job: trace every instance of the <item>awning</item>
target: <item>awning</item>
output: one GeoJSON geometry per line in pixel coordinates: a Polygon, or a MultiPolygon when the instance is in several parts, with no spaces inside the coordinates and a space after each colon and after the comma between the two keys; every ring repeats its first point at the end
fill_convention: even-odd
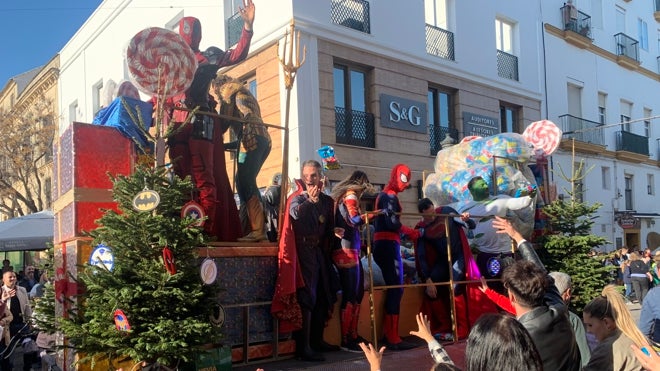
{"type": "Polygon", "coordinates": [[[646,218],[651,219],[660,218],[660,214],[656,213],[632,213],[632,216],[636,218],[646,218]]]}
{"type": "Polygon", "coordinates": [[[54,223],[53,211],[43,211],[36,213],[11,219],[0,223],[0,252],[5,251],[32,251],[45,250],[49,248],[48,243],[53,243],[54,223]]]}

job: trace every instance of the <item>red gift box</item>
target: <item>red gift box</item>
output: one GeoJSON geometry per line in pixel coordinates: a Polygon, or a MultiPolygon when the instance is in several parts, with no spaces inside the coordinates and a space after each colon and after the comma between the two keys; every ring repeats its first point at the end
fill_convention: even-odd
{"type": "Polygon", "coordinates": [[[54,239],[56,243],[70,240],[81,235],[81,232],[96,228],[95,221],[103,215],[102,209],[116,209],[116,205],[112,198],[112,183],[108,174],[119,175],[131,175],[136,156],[135,146],[131,139],[124,137],[116,128],[80,123],[74,123],[63,132],[54,148],[53,195],[53,209],[55,216],[55,234],[54,239]]]}

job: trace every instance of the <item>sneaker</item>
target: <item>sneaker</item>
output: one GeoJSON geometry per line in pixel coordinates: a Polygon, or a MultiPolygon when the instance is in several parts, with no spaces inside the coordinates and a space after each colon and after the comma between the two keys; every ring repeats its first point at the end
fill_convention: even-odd
{"type": "Polygon", "coordinates": [[[354,340],[349,340],[346,342],[342,342],[341,345],[341,349],[345,351],[357,353],[362,353],[362,349],[360,348],[359,343],[354,340]]]}
{"type": "Polygon", "coordinates": [[[389,343],[386,338],[383,338],[381,342],[388,350],[397,351],[408,350],[417,347],[417,345],[403,340],[401,342],[397,343],[389,343]]]}

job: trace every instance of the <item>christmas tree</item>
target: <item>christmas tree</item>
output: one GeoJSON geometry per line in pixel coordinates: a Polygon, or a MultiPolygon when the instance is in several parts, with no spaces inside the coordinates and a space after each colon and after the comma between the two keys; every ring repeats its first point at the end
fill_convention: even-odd
{"type": "Polygon", "coordinates": [[[201,345],[218,342],[219,330],[211,324],[209,317],[216,303],[217,285],[204,285],[200,277],[200,265],[197,254],[197,247],[204,245],[204,237],[196,219],[192,217],[181,218],[182,204],[190,197],[193,187],[189,179],[181,180],[163,168],[139,166],[132,175],[112,177],[114,198],[118,205],[119,213],[109,209],[97,223],[100,227],[90,232],[94,246],[106,245],[112,253],[112,263],[89,264],[77,277],[84,290],[76,310],[60,322],[60,329],[69,342],[85,361],[129,359],[173,367],[184,361],[191,361],[201,345]]]}
{"type": "MultiPolygon", "coordinates": [[[[589,205],[581,201],[581,188],[573,186],[570,191],[565,190],[571,198],[556,200],[544,207],[543,212],[547,217],[551,232],[544,237],[542,259],[548,271],[559,271],[570,275],[573,281],[572,298],[570,306],[573,311],[581,313],[584,306],[595,297],[599,296],[602,290],[611,280],[612,267],[603,265],[601,261],[589,255],[593,249],[608,242],[605,238],[591,234],[591,229],[594,223],[594,214],[602,205],[597,203],[589,205]]],[[[580,163],[570,176],[561,175],[573,185],[579,185],[584,175],[583,169],[584,163],[580,163]]]]}

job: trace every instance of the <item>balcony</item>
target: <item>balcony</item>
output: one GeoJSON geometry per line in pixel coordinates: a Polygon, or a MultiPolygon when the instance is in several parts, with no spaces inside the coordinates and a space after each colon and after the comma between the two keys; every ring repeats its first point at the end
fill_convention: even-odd
{"type": "Polygon", "coordinates": [[[564,39],[568,42],[580,48],[585,49],[592,43],[591,24],[591,17],[583,12],[577,10],[576,6],[570,5],[566,5],[559,9],[562,16],[564,35],[564,39]]]}
{"type": "Polygon", "coordinates": [[[566,115],[559,116],[560,121],[559,126],[563,133],[563,138],[572,138],[578,141],[604,146],[603,132],[600,128],[602,124],[592,121],[566,114],[566,115]]]}
{"type": "Polygon", "coordinates": [[[639,162],[647,160],[649,155],[649,149],[648,138],[644,136],[635,134],[622,130],[617,132],[616,133],[616,150],[617,152],[616,157],[628,161],[639,162]]]}
{"type": "Polygon", "coordinates": [[[458,143],[459,133],[457,129],[453,128],[444,127],[435,125],[429,125],[430,133],[429,139],[430,143],[430,155],[435,156],[437,152],[444,148],[445,146],[449,146],[458,143]]]}
{"type": "Polygon", "coordinates": [[[227,29],[226,33],[227,41],[227,50],[236,44],[237,44],[240,39],[241,34],[244,26],[244,22],[240,14],[241,13],[236,13],[226,20],[226,25],[227,29]]]}
{"type": "Polygon", "coordinates": [[[517,56],[509,54],[501,50],[497,50],[497,64],[498,76],[501,77],[517,81],[519,81],[518,70],[518,60],[517,56]]]}
{"type": "Polygon", "coordinates": [[[438,27],[426,24],[426,52],[431,55],[433,55],[450,60],[455,60],[454,53],[454,34],[451,32],[438,27]]]}
{"type": "Polygon", "coordinates": [[[634,70],[638,69],[640,65],[639,58],[639,42],[623,33],[619,33],[614,35],[616,48],[617,63],[622,66],[629,69],[634,70]]]}
{"type": "Polygon", "coordinates": [[[331,8],[331,18],[333,23],[365,33],[370,34],[370,5],[368,1],[362,0],[333,0],[331,8]]]}
{"type": "Polygon", "coordinates": [[[352,145],[364,147],[375,148],[375,122],[374,115],[370,113],[358,111],[349,111],[342,107],[335,107],[336,143],[352,145]]]}

